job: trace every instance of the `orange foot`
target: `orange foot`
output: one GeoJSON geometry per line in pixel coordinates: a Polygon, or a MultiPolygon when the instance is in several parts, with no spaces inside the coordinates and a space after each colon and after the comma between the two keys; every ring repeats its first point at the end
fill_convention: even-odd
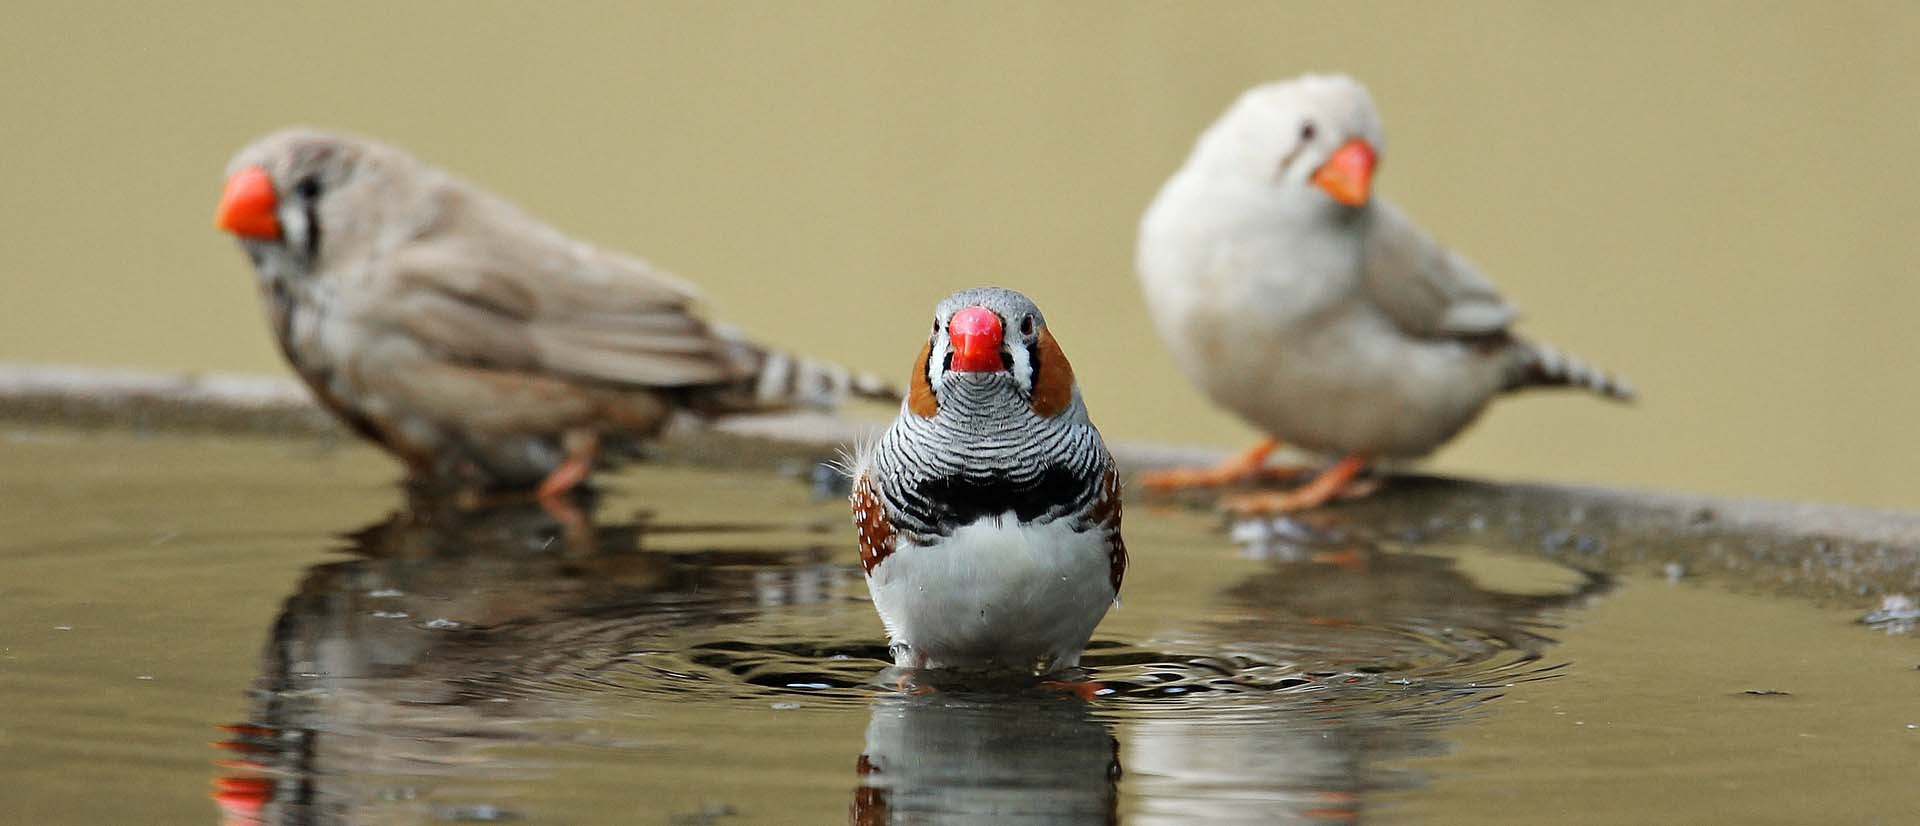
{"type": "Polygon", "coordinates": [[[1356,483],[1355,479],[1371,460],[1365,454],[1355,454],[1346,457],[1322,472],[1305,485],[1289,491],[1256,493],[1232,497],[1222,501],[1222,509],[1239,516],[1253,516],[1295,512],[1317,507],[1337,497],[1365,495],[1378,486],[1368,483],[1356,483]]]}
{"type": "Polygon", "coordinates": [[[1047,680],[1041,683],[1042,689],[1075,697],[1085,702],[1092,702],[1100,692],[1107,687],[1099,681],[1087,680],[1075,681],[1047,680]]]}
{"type": "Polygon", "coordinates": [[[1313,553],[1310,560],[1315,563],[1329,565],[1354,574],[1365,573],[1369,567],[1369,556],[1358,547],[1349,547],[1338,550],[1313,553]]]}
{"type": "Polygon", "coordinates": [[[904,673],[897,676],[893,683],[895,688],[899,693],[922,696],[936,693],[936,689],[932,686],[919,683],[914,680],[912,673],[904,673]]]}
{"type": "Polygon", "coordinates": [[[574,553],[591,552],[598,548],[598,544],[592,518],[586,510],[582,509],[572,496],[562,495],[536,500],[543,511],[560,526],[567,550],[574,553]]]}
{"type": "Polygon", "coordinates": [[[1265,461],[1278,444],[1276,439],[1268,437],[1241,453],[1219,465],[1207,468],[1177,468],[1146,473],[1139,477],[1140,483],[1149,490],[1166,491],[1227,486],[1261,479],[1290,480],[1305,474],[1308,469],[1297,466],[1266,467],[1265,461]]]}

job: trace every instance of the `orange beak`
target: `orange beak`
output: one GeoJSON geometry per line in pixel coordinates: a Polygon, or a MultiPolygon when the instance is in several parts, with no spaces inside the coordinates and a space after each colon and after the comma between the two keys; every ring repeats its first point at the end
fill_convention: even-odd
{"type": "Polygon", "coordinates": [[[1376,151],[1363,139],[1354,138],[1341,145],[1333,154],[1314,174],[1311,180],[1337,202],[1352,207],[1364,206],[1370,198],[1370,182],[1377,160],[1376,151]]]}
{"type": "Polygon", "coordinates": [[[263,240],[278,240],[282,234],[276,215],[277,200],[271,179],[263,167],[251,166],[237,171],[227,180],[215,217],[215,227],[242,237],[263,240]]]}
{"type": "Polygon", "coordinates": [[[1005,369],[1000,352],[1003,332],[1000,318],[993,312],[983,307],[975,306],[961,309],[950,319],[948,330],[953,350],[950,369],[957,372],[996,372],[1005,369]]]}

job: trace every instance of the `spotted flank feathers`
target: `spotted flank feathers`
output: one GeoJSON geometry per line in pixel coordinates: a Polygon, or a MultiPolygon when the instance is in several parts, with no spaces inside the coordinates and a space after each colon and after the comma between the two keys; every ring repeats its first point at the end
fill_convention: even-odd
{"type": "Polygon", "coordinates": [[[885,507],[867,474],[861,474],[856,478],[851,496],[853,523],[857,531],[861,565],[864,573],[869,574],[892,554],[895,546],[895,535],[887,516],[885,507]]]}
{"type": "Polygon", "coordinates": [[[1084,530],[1097,530],[1106,537],[1109,571],[1109,580],[1117,602],[1119,593],[1129,561],[1126,547],[1121,531],[1122,509],[1122,493],[1117,468],[1110,464],[1102,480],[1100,493],[1083,521],[1084,530]]]}

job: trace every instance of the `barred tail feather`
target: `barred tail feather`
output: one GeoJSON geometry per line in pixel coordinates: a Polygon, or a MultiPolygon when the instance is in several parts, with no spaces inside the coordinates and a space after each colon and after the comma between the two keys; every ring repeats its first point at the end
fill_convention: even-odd
{"type": "Polygon", "coordinates": [[[798,357],[783,352],[767,350],[762,352],[761,367],[753,383],[753,398],[757,405],[769,407],[800,406],[831,408],[851,398],[898,402],[901,398],[901,392],[885,380],[870,374],[856,372],[837,364],[798,357]]]}
{"type": "Polygon", "coordinates": [[[1510,392],[1534,387],[1572,387],[1584,389],[1607,398],[1620,401],[1632,401],[1637,394],[1630,384],[1553,347],[1539,343],[1517,342],[1513,350],[1516,354],[1505,389],[1510,392]]]}
{"type": "Polygon", "coordinates": [[[797,407],[830,409],[852,398],[898,403],[902,397],[901,391],[891,383],[875,375],[854,371],[837,364],[800,357],[751,342],[734,329],[721,328],[716,330],[732,347],[731,358],[749,378],[727,395],[730,408],[754,410],[774,410],[797,407]]]}

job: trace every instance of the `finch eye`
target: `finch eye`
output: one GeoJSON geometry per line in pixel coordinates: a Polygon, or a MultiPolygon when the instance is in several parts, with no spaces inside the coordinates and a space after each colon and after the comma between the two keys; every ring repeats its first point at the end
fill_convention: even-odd
{"type": "Polygon", "coordinates": [[[1034,323],[1032,315],[1028,315],[1022,318],[1020,326],[1020,331],[1023,336],[1028,335],[1032,335],[1034,331],[1034,323]]]}
{"type": "Polygon", "coordinates": [[[294,190],[296,196],[303,200],[315,200],[321,192],[321,185],[316,176],[309,175],[300,179],[295,185],[294,190]]]}
{"type": "Polygon", "coordinates": [[[932,333],[937,334],[940,330],[941,326],[939,318],[936,316],[932,323],[932,333]]]}
{"type": "Polygon", "coordinates": [[[1303,142],[1308,142],[1314,139],[1317,134],[1317,128],[1313,122],[1309,121],[1303,123],[1300,129],[1300,140],[1303,142]]]}

